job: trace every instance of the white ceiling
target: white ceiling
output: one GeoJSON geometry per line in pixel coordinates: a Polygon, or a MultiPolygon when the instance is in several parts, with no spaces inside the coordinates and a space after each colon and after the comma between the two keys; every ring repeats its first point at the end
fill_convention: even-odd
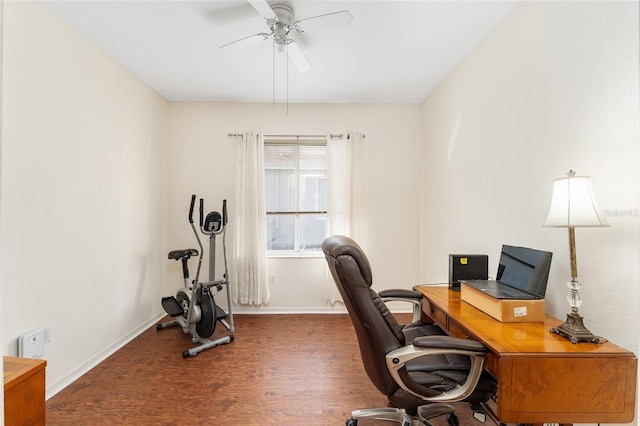
{"type": "Polygon", "coordinates": [[[272,3],[287,3],[293,7],[296,20],[346,9],[354,16],[349,28],[310,32],[294,35],[312,66],[312,70],[301,74],[291,64],[287,72],[285,53],[277,53],[274,58],[271,40],[264,41],[240,50],[219,50],[219,46],[256,33],[269,32],[266,22],[246,0],[186,1],[158,1],[146,0],[124,1],[58,1],[44,0],[44,4],[59,17],[169,101],[283,101],[287,99],[287,73],[288,75],[288,102],[420,103],[486,36],[517,5],[517,1],[434,1],[430,0],[342,1],[268,1],[272,3]]]}

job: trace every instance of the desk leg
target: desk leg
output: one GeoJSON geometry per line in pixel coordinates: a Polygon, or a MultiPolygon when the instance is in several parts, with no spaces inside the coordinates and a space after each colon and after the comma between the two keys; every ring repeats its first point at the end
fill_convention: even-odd
{"type": "Polygon", "coordinates": [[[481,403],[486,415],[495,423],[499,426],[505,426],[506,424],[501,422],[498,418],[496,413],[495,412],[492,407],[485,403],[481,403]]]}

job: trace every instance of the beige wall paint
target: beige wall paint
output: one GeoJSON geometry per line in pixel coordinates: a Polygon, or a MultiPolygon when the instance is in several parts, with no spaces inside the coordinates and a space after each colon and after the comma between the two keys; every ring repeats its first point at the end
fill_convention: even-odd
{"type": "MultiPolygon", "coordinates": [[[[419,198],[419,176],[420,164],[415,154],[420,129],[418,105],[290,104],[288,114],[284,105],[228,103],[171,103],[170,190],[169,237],[176,247],[194,245],[195,241],[187,221],[189,200],[192,193],[202,196],[208,205],[207,210],[220,210],[222,199],[227,198],[230,212],[234,207],[235,150],[233,139],[227,136],[228,132],[261,131],[267,134],[321,134],[357,131],[367,135],[362,144],[362,163],[364,187],[364,237],[361,243],[374,266],[374,287],[380,289],[411,285],[417,282],[419,266],[417,222],[420,215],[415,204],[419,198]],[[398,244],[402,245],[402,256],[390,255],[390,250],[398,252],[398,244]]],[[[343,310],[342,306],[331,306],[326,303],[326,266],[323,258],[302,259],[281,258],[269,260],[269,274],[274,276],[269,306],[258,307],[238,307],[237,312],[254,311],[299,312],[343,310]]],[[[178,283],[180,278],[178,265],[170,265],[171,281],[178,283]]],[[[216,261],[217,270],[221,272],[222,258],[216,261]]],[[[233,223],[229,223],[229,232],[233,232],[233,223]]]]}
{"type": "Polygon", "coordinates": [[[5,2],[3,63],[2,208],[3,355],[17,355],[17,340],[20,335],[46,325],[52,326],[52,341],[45,345],[48,394],[60,388],[94,365],[158,318],[160,297],[167,291],[163,271],[166,254],[166,155],[168,103],[86,40],[73,32],[36,2],[5,2]]]}
{"type": "Polygon", "coordinates": [[[613,227],[607,228],[577,228],[576,233],[578,273],[584,302],[580,310],[590,331],[638,354],[640,350],[640,223],[638,213],[640,202],[640,118],[638,2],[523,2],[423,104],[423,147],[421,264],[423,281],[439,280],[446,274],[445,257],[452,252],[488,253],[492,272],[496,270],[500,246],[504,243],[530,246],[554,252],[546,302],[546,312],[563,319],[569,310],[566,283],[570,278],[567,230],[556,228],[542,228],[550,202],[553,179],[564,175],[569,168],[592,176],[595,195],[613,227]]]}
{"type": "MultiPolygon", "coordinates": [[[[2,347],[4,339],[4,327],[2,301],[4,298],[3,283],[2,262],[0,262],[0,347],[2,347]]],[[[4,386],[0,391],[0,424],[4,424],[4,386]]],[[[0,35],[4,34],[3,26],[4,26],[3,20],[4,12],[4,2],[0,0],[0,35]]],[[[0,109],[0,163],[1,165],[2,153],[2,133],[1,135],[2,124],[1,107],[0,109]]],[[[2,59],[3,46],[2,37],[0,37],[0,76],[3,72],[2,59]]],[[[2,205],[2,183],[1,168],[0,170],[0,215],[1,217],[2,205]]],[[[2,246],[2,230],[0,225],[0,251],[2,246]]],[[[2,98],[2,82],[0,78],[0,101],[2,98]]],[[[4,364],[0,368],[0,373],[2,373],[4,378],[4,364]]]]}
{"type": "Polygon", "coordinates": [[[567,229],[543,228],[551,197],[552,181],[570,169],[592,176],[595,194],[613,227],[576,229],[578,273],[584,287],[582,312],[591,331],[638,353],[640,333],[637,325],[640,319],[639,208],[640,181],[638,51],[638,4],[630,2],[524,2],[484,42],[423,104],[423,157],[425,165],[422,181],[422,279],[427,280],[440,279],[445,273],[444,257],[451,252],[474,252],[490,254],[490,269],[495,272],[501,244],[527,245],[554,252],[546,304],[547,312],[562,319],[568,311],[566,282],[570,279],[567,229]]]}

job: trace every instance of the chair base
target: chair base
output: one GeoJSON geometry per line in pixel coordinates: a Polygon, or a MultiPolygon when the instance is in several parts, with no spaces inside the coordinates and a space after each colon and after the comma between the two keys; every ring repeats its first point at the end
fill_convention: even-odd
{"type": "Polygon", "coordinates": [[[457,426],[458,420],[453,406],[446,404],[431,404],[419,407],[415,416],[408,413],[404,409],[390,408],[380,408],[356,410],[351,413],[351,417],[346,422],[346,426],[357,426],[357,419],[372,419],[376,420],[389,421],[402,424],[403,426],[430,425],[429,419],[443,415],[447,415],[447,420],[450,426],[457,426]]]}

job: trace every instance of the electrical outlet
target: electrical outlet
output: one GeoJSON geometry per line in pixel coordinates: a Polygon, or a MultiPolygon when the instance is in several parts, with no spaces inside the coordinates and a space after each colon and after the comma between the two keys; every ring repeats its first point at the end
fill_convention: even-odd
{"type": "Polygon", "coordinates": [[[47,325],[42,330],[43,343],[47,343],[51,342],[51,326],[47,325]]]}
{"type": "Polygon", "coordinates": [[[274,275],[269,275],[269,284],[271,285],[275,285],[275,279],[274,275]]]}

